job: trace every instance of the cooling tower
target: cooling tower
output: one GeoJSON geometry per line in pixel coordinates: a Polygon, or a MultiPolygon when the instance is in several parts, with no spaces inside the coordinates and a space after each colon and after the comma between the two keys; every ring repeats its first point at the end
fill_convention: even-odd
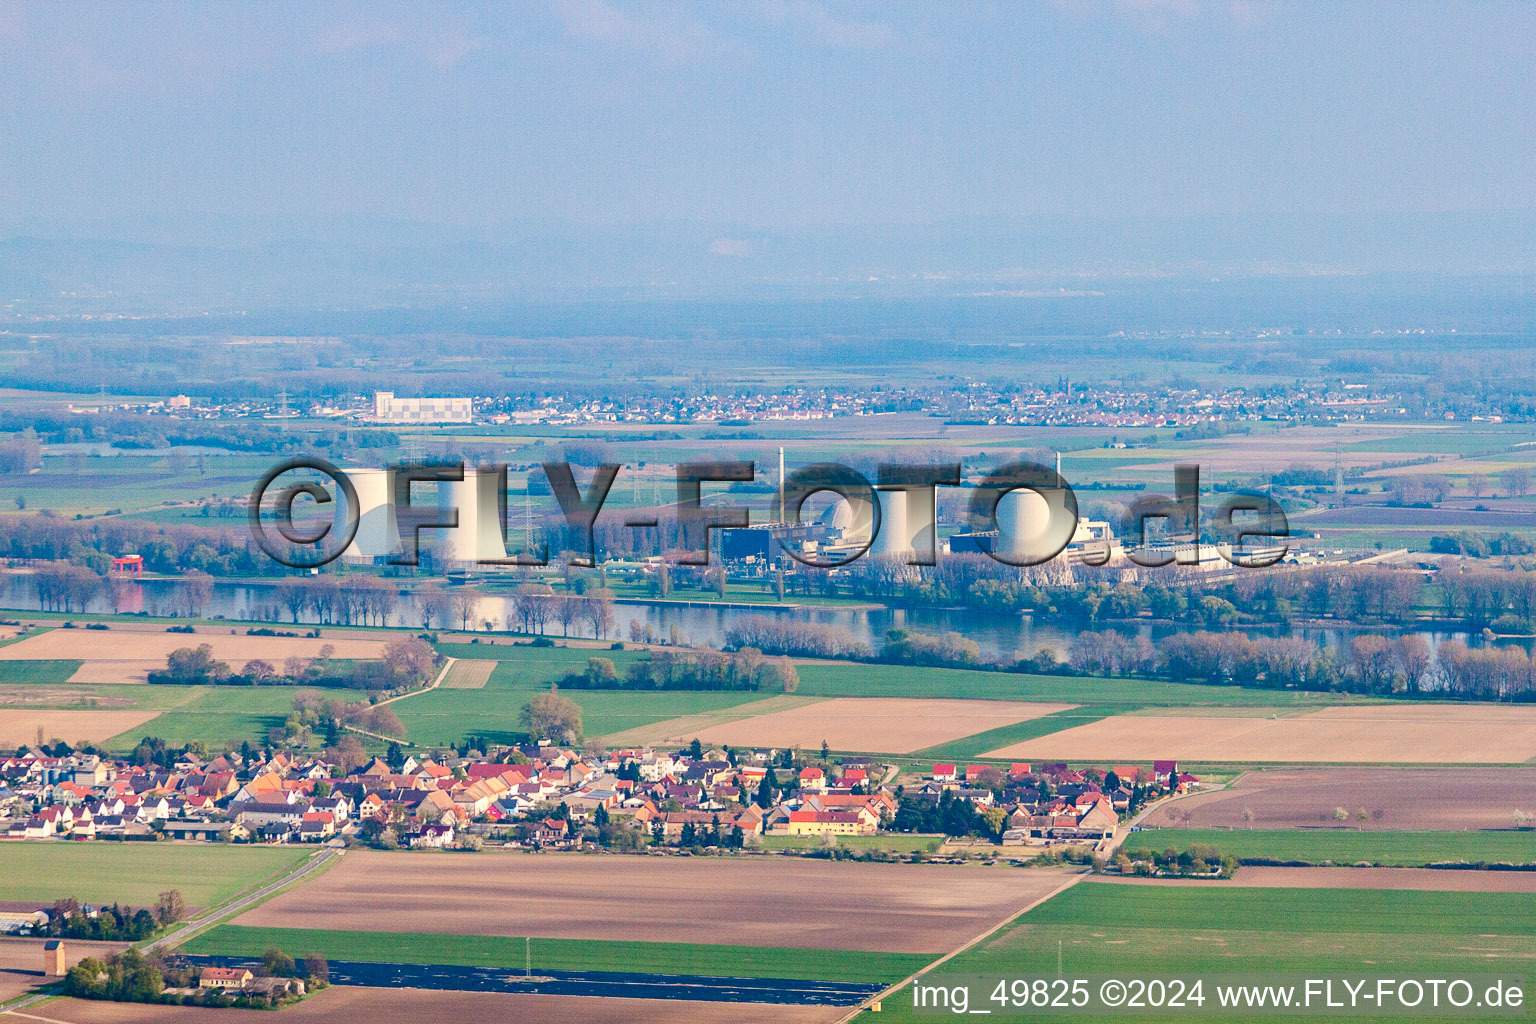
{"type": "MultiPolygon", "coordinates": [[[[362,468],[345,471],[356,491],[358,502],[358,530],[344,554],[348,558],[364,560],[390,555],[398,550],[400,543],[393,499],[394,472],[386,469],[362,468]]],[[[344,531],[348,513],[345,493],[338,488],[336,529],[344,531]]]]}
{"type": "Polygon", "coordinates": [[[873,525],[873,506],[868,502],[861,500],[852,501],[839,497],[821,516],[818,523],[839,533],[839,539],[846,543],[861,544],[869,540],[873,525]]]}
{"type": "Polygon", "coordinates": [[[914,551],[923,553],[926,557],[928,552],[935,551],[936,533],[936,492],[934,488],[919,488],[906,492],[907,514],[907,523],[910,539],[910,546],[914,551]]]}
{"type": "Polygon", "coordinates": [[[908,516],[908,501],[910,492],[877,490],[881,513],[879,531],[869,551],[870,555],[896,558],[906,561],[914,554],[908,516]]]}
{"type": "Polygon", "coordinates": [[[463,480],[442,482],[438,486],[440,519],[447,522],[452,511],[457,510],[457,527],[431,530],[430,534],[435,535],[436,557],[444,563],[468,563],[507,558],[502,534],[497,490],[501,475],[492,471],[481,471],[465,468],[463,480]]]}
{"type": "Polygon", "coordinates": [[[996,550],[1007,560],[1021,563],[1043,561],[1063,546],[1072,535],[1075,521],[1065,507],[1065,492],[1058,489],[1045,490],[1044,494],[1028,488],[1017,488],[1004,494],[998,502],[996,516],[999,533],[996,550]]]}

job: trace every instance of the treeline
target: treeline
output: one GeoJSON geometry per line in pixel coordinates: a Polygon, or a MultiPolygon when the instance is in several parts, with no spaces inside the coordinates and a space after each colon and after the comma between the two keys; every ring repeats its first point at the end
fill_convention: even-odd
{"type": "Polygon", "coordinates": [[[73,521],[45,511],[35,515],[0,515],[0,557],[24,561],[60,561],[84,567],[102,576],[110,570],[112,557],[134,554],[143,556],[145,570],[160,573],[199,571],[215,576],[270,574],[287,571],[257,549],[245,529],[165,524],[115,517],[73,521]]]}
{"type": "Polygon", "coordinates": [[[1174,681],[1373,694],[1430,695],[1454,699],[1531,701],[1536,698],[1536,662],[1520,646],[1469,647],[1460,641],[1446,640],[1433,649],[1423,636],[1409,633],[1394,637],[1366,634],[1354,636],[1340,652],[1299,637],[1251,637],[1245,633],[1200,631],[1170,635],[1157,641],[1110,630],[1078,634],[1072,642],[1066,667],[1077,674],[1156,677],[1174,681]]]}
{"type": "Polygon", "coordinates": [[[179,892],[161,893],[160,917],[145,908],[135,910],[115,904],[108,907],[100,907],[94,915],[88,917],[78,900],[60,899],[51,907],[48,924],[33,932],[48,936],[83,940],[136,942],[152,936],[160,926],[179,920],[184,909],[179,892]]]}
{"type": "Polygon", "coordinates": [[[933,636],[903,629],[887,630],[880,660],[890,663],[903,664],[959,666],[973,666],[979,661],[980,649],[977,643],[956,632],[946,632],[933,636]]]}
{"type": "Polygon", "coordinates": [[[1526,555],[1536,552],[1536,545],[1527,537],[1507,532],[1495,534],[1479,534],[1463,532],[1458,534],[1433,536],[1430,541],[1430,553],[1463,555],[1480,558],[1526,555]]]}
{"type": "Polygon", "coordinates": [[[758,648],[746,647],[729,653],[710,651],[653,651],[649,658],[631,663],[621,677],[611,659],[603,657],[590,657],[584,670],[567,674],[558,681],[558,686],[573,689],[682,690],[699,691],[755,691],[764,689],[788,693],[798,687],[798,672],[787,657],[768,659],[758,648]]]}
{"type": "Polygon", "coordinates": [[[797,656],[866,658],[870,656],[869,647],[855,639],[850,631],[842,627],[796,620],[793,616],[760,614],[743,616],[726,631],[725,641],[728,648],[737,649],[749,647],[764,651],[797,656]]]}
{"type": "Polygon", "coordinates": [[[292,657],[285,660],[281,669],[264,659],[251,659],[236,673],[227,662],[216,659],[209,644],[177,649],[168,655],[165,670],[148,672],[148,682],[161,685],[296,686],[324,686],[374,690],[411,689],[431,679],[440,659],[430,644],[418,637],[405,637],[386,644],[381,659],[335,662],[330,644],[323,645],[316,659],[292,657]]]}
{"type": "Polygon", "coordinates": [[[120,412],[86,414],[53,412],[37,408],[24,413],[10,412],[0,413],[0,433],[22,434],[32,430],[32,437],[53,444],[105,443],[120,449],[160,449],[172,446],[191,446],[241,452],[288,453],[310,447],[360,449],[399,446],[398,434],[377,428],[359,429],[326,429],[299,435],[282,427],[249,421],[207,421],[170,416],[120,412]]]}
{"type": "Polygon", "coordinates": [[[952,836],[972,835],[996,840],[1000,838],[1006,816],[1000,809],[991,819],[977,809],[970,800],[956,797],[951,790],[943,790],[936,799],[900,795],[898,801],[898,808],[889,826],[892,831],[912,833],[940,833],[952,836]]]}

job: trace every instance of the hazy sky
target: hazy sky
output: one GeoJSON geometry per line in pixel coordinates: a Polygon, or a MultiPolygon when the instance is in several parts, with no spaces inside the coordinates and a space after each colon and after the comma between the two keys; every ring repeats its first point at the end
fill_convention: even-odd
{"type": "Polygon", "coordinates": [[[683,219],[771,230],[830,224],[908,224],[972,217],[1530,210],[1536,174],[1536,4],[1157,0],[1039,3],[657,3],[633,6],[593,0],[541,4],[93,3],[0,4],[0,226],[87,225],[200,215],[239,218],[385,217],[464,227],[538,218],[608,226],[683,219]]]}

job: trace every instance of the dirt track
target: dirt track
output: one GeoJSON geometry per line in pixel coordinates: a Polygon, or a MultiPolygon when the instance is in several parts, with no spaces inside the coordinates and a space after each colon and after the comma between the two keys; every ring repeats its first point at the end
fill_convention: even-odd
{"type": "MultiPolygon", "coordinates": [[[[707,744],[816,748],[825,740],[832,749],[890,753],[907,753],[958,738],[1065,710],[1076,705],[1006,701],[893,698],[836,698],[766,715],[742,719],[706,728],[696,735],[707,744]]],[[[667,736],[670,740],[688,741],[693,735],[667,736]]]]}
{"type": "MultiPolygon", "coordinates": [[[[376,1024],[415,1024],[422,1021],[487,1022],[579,1021],[585,1024],[738,1024],[818,1024],[838,1019],[847,1008],[780,1006],[759,1004],[593,998],[576,996],[519,995],[418,990],[336,987],[316,994],[275,1015],[270,1011],[161,1006],[63,999],[26,1011],[69,1024],[270,1024],[274,1019],[284,1022],[323,1022],[363,1020],[376,1024]]],[[[23,1017],[4,1017],[19,1024],[28,1024],[23,1017]]]]}
{"type": "Polygon", "coordinates": [[[353,851],[324,874],[238,917],[233,923],[254,926],[665,941],[906,952],[944,952],[1060,883],[1063,871],[969,866],[842,863],[808,859],[486,854],[477,856],[353,851]]]}

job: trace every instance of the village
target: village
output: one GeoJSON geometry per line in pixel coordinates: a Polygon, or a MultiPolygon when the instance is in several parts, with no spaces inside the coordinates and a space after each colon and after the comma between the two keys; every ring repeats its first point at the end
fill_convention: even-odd
{"type": "Polygon", "coordinates": [[[27,840],[362,844],[383,848],[476,850],[488,843],[526,849],[759,848],[778,837],[808,837],[834,848],[840,837],[915,832],[945,834],[1008,847],[1100,844],[1113,839],[1122,819],[1153,800],[1201,785],[1172,762],[1075,770],[1062,763],[909,767],[863,759],[809,758],[790,750],[705,749],[696,741],[684,750],[622,749],[593,753],[534,743],[479,757],[405,755],[398,747],[349,773],[320,756],[283,752],[228,753],[206,759],[188,751],[172,757],[169,766],[144,765],[78,752],[52,757],[34,749],[0,760],[0,835],[10,842],[27,840]]]}

